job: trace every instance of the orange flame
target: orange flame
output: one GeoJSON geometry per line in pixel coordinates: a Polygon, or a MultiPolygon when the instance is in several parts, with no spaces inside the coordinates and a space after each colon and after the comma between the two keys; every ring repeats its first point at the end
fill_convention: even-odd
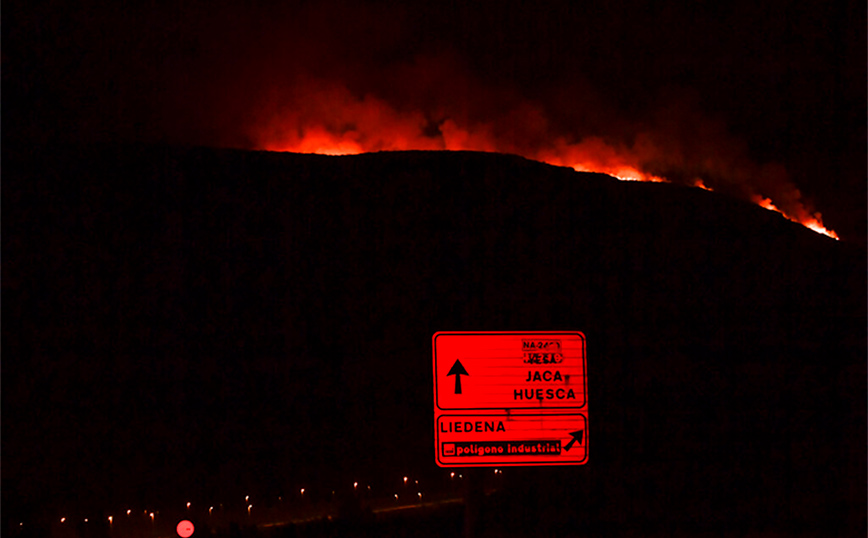
{"type": "Polygon", "coordinates": [[[758,196],[754,196],[753,200],[756,204],[766,209],[780,213],[782,213],[780,209],[775,206],[771,199],[758,196]]]}
{"type": "Polygon", "coordinates": [[[817,213],[810,215],[803,216],[799,218],[789,214],[776,207],[772,200],[768,198],[760,196],[754,196],[752,199],[754,203],[766,209],[777,212],[789,220],[800,224],[816,232],[837,240],[841,239],[834,231],[827,228],[822,224],[821,214],[817,213]]]}
{"type": "Polygon", "coordinates": [[[714,190],[706,186],[701,178],[696,178],[694,182],[694,186],[708,191],[712,191],[714,190]]]}
{"type": "MultiPolygon", "coordinates": [[[[645,171],[638,151],[616,145],[599,137],[590,136],[574,141],[561,137],[546,137],[547,121],[539,110],[529,106],[507,114],[507,124],[449,117],[442,111],[433,117],[417,111],[401,111],[375,96],[367,95],[360,99],[352,95],[345,87],[314,85],[313,90],[293,97],[300,105],[286,109],[272,107],[267,118],[256,123],[253,138],[257,147],[267,150],[330,155],[347,155],[390,150],[469,150],[515,154],[552,165],[570,167],[577,171],[603,173],[624,181],[669,182],[666,178],[645,171]],[[535,139],[533,143],[523,142],[527,138],[535,139]]],[[[783,211],[769,198],[753,195],[750,200],[765,208],[780,213],[786,218],[837,240],[837,234],[823,225],[820,214],[807,211],[800,202],[785,207],[794,207],[794,214],[783,211]]],[[[712,190],[698,177],[692,185],[707,190],[712,190]]]]}

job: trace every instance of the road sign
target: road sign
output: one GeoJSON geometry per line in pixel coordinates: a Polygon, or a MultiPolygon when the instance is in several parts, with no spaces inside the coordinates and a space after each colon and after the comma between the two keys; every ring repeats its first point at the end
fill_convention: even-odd
{"type": "Polygon", "coordinates": [[[438,332],[433,337],[436,463],[441,466],[573,465],[586,463],[588,455],[588,415],[585,339],[581,332],[438,332]]]}

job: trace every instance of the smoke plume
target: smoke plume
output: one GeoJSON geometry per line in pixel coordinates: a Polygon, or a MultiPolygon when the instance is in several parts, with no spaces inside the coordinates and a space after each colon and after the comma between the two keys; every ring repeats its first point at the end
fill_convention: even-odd
{"type": "Polygon", "coordinates": [[[864,16],[820,3],[782,20],[780,5],[738,5],[723,11],[704,5],[685,10],[649,7],[633,0],[594,5],[554,0],[546,2],[408,2],[292,1],[279,7],[196,1],[164,6],[50,5],[29,12],[13,4],[6,15],[12,29],[3,57],[6,96],[27,98],[3,120],[31,140],[132,140],[334,154],[406,149],[473,150],[513,153],[550,163],[635,180],[667,181],[703,186],[775,208],[791,219],[822,231],[822,221],[807,199],[832,187],[825,199],[857,216],[865,212],[840,194],[855,184],[864,191],[863,158],[864,121],[864,88],[851,80],[864,80],[863,40],[850,38],[864,34],[864,16]],[[822,183],[814,177],[819,170],[838,177],[822,183]]]}

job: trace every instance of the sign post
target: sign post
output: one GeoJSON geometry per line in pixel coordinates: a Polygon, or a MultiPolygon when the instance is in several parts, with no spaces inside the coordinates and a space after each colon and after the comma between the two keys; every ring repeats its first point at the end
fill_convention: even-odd
{"type": "Polygon", "coordinates": [[[442,467],[571,465],[585,464],[588,459],[588,414],[585,336],[577,331],[549,332],[437,332],[433,337],[435,454],[437,464],[442,467]]]}

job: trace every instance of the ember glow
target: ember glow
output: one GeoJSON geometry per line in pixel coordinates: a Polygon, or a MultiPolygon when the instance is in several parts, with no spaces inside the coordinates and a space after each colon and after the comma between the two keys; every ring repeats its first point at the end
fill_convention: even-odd
{"type": "Polygon", "coordinates": [[[800,224],[816,232],[827,236],[839,241],[839,237],[834,231],[827,228],[823,225],[821,214],[817,213],[803,215],[799,217],[788,214],[780,209],[773,203],[771,199],[759,196],[754,196],[753,201],[758,205],[766,209],[780,213],[787,219],[800,224]]]}
{"type": "MultiPolygon", "coordinates": [[[[345,89],[332,88],[307,97],[304,108],[286,110],[274,116],[260,127],[254,137],[261,150],[331,155],[350,155],[380,151],[423,150],[466,150],[515,154],[552,165],[568,167],[580,172],[603,173],[623,181],[669,182],[668,178],[643,170],[643,152],[592,136],[573,141],[559,136],[546,146],[544,141],[524,146],[517,142],[517,135],[529,131],[539,140],[539,128],[546,126],[545,118],[535,111],[531,111],[532,120],[530,128],[520,120],[509,136],[500,137],[494,122],[460,123],[454,119],[442,117],[433,119],[431,114],[398,111],[383,100],[369,95],[357,100],[345,89]]],[[[783,211],[771,198],[749,193],[748,198],[762,207],[779,213],[789,220],[837,240],[837,233],[824,227],[820,213],[809,212],[798,199],[790,203],[795,211],[783,211]]],[[[702,178],[695,178],[691,185],[709,191],[713,191],[702,178]]],[[[518,118],[527,120],[528,114],[525,110],[518,118]]]]}
{"type": "Polygon", "coordinates": [[[780,209],[775,206],[771,199],[759,196],[755,196],[753,200],[756,204],[766,209],[773,210],[771,211],[781,212],[780,209]]]}
{"type": "Polygon", "coordinates": [[[714,190],[706,186],[702,180],[703,179],[697,178],[694,182],[694,186],[705,190],[712,191],[714,190]]]}

